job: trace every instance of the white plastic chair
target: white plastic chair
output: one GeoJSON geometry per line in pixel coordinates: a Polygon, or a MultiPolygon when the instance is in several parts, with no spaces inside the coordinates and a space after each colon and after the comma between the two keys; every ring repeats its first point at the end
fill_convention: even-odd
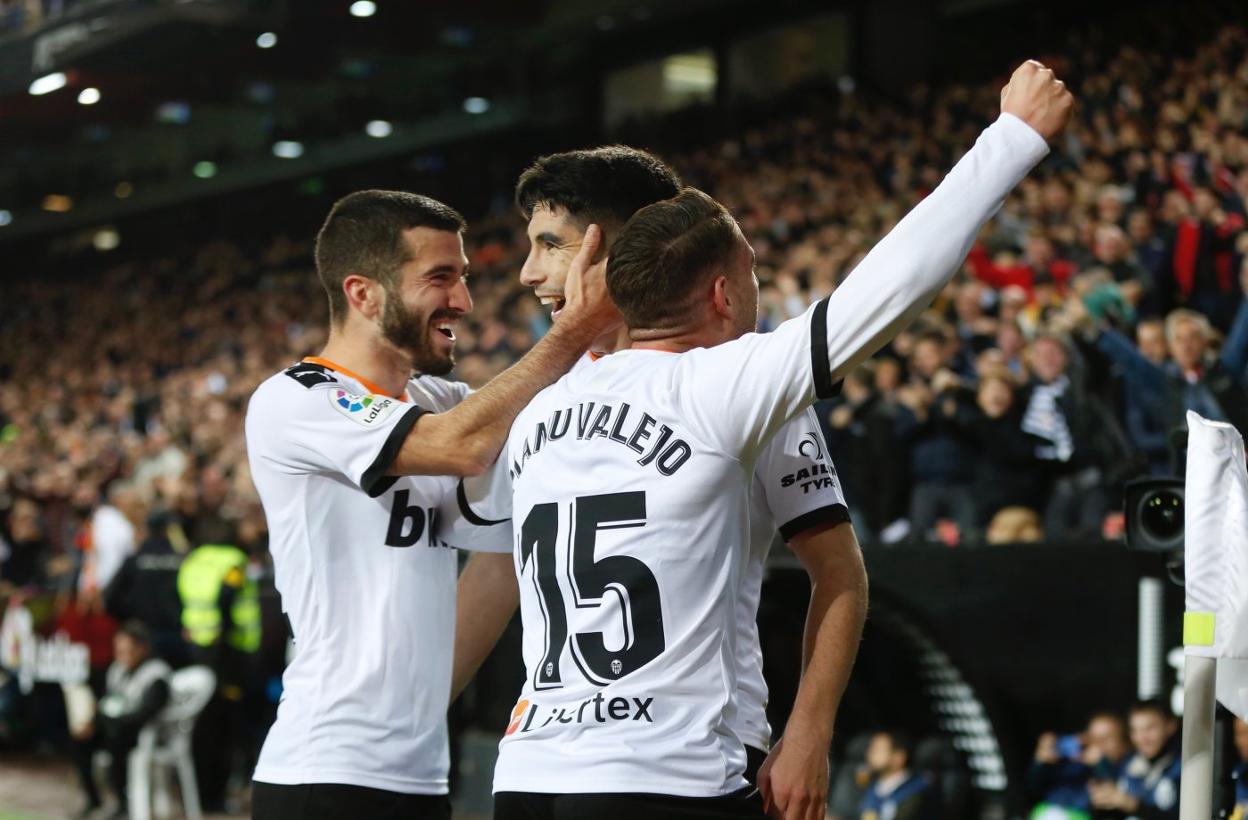
{"type": "Polygon", "coordinates": [[[151,820],[153,801],[159,818],[170,816],[169,776],[171,768],[177,772],[186,820],[201,820],[202,816],[191,749],[192,734],[197,717],[209,702],[216,688],[215,674],[207,666],[191,666],[175,672],[170,678],[170,701],[155,721],[140,732],[136,748],[131,751],[127,763],[127,787],[129,798],[129,813],[131,820],[151,820]]]}

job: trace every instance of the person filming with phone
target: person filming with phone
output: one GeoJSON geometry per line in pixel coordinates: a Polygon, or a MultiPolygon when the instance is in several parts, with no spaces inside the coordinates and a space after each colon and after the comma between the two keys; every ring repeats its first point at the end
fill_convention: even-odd
{"type": "Polygon", "coordinates": [[[1097,712],[1090,717],[1086,729],[1080,734],[1060,735],[1050,732],[1040,736],[1029,776],[1029,789],[1038,803],[1031,817],[1072,817],[1118,818],[1126,816],[1114,809],[1095,807],[1092,795],[1116,786],[1124,771],[1131,750],[1123,718],[1114,712],[1097,712]]]}

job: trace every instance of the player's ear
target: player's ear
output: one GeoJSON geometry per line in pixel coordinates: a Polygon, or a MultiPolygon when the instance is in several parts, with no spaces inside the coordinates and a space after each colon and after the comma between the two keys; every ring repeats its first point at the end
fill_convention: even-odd
{"type": "Polygon", "coordinates": [[[734,306],[728,291],[728,282],[726,276],[720,275],[714,279],[711,291],[711,305],[715,315],[726,320],[731,321],[734,315],[734,306]]]}
{"type": "Polygon", "coordinates": [[[381,313],[384,306],[381,285],[375,280],[356,274],[351,274],[344,278],[342,286],[344,295],[350,308],[370,320],[377,318],[381,313]]]}

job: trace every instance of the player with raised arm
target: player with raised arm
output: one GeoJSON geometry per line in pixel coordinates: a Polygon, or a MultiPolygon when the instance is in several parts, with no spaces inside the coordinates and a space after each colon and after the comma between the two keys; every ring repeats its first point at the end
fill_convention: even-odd
{"type": "MultiPolygon", "coordinates": [[[[527,679],[502,741],[495,774],[496,818],[579,818],[760,817],[764,808],[745,781],[746,755],[732,724],[737,707],[736,600],[748,560],[750,483],[754,465],[771,437],[915,317],[958,268],[977,233],[1010,191],[1044,155],[1070,115],[1071,97],[1048,69],[1030,61],[1017,69],[1002,94],[1002,113],[934,191],[874,248],[831,297],[768,334],[752,334],[758,297],[751,249],[731,216],[716,201],[692,189],[637,212],[611,247],[607,284],[630,329],[632,347],[575,370],[544,391],[518,416],[493,479],[511,488],[527,679]]],[[[834,693],[802,685],[792,717],[827,749],[836,706],[834,693]]],[[[759,784],[774,816],[815,819],[824,809],[807,794],[783,793],[762,775],[759,784]]],[[[829,643],[816,637],[809,665],[829,664],[829,643]]]]}
{"type": "MultiPolygon", "coordinates": [[[[755,466],[750,498],[751,546],[737,601],[738,706],[732,728],[745,744],[748,761],[745,779],[754,784],[772,741],[766,714],[768,697],[756,620],[766,560],[778,529],[809,573],[813,584],[802,659],[808,660],[821,625],[831,618],[841,627],[823,632],[824,641],[835,641],[835,664],[816,670],[808,685],[828,688],[838,700],[845,687],[860,638],[866,610],[866,574],[847,508],[814,411],[810,409],[788,423],[771,441],[755,466]]],[[[519,277],[559,320],[569,266],[591,227],[602,231],[602,243],[606,247],[639,208],[678,195],[682,186],[677,174],[656,156],[622,145],[543,156],[522,174],[516,186],[516,203],[528,220],[530,251],[519,277]]],[[[461,576],[457,619],[453,698],[493,647],[515,608],[518,595],[511,555],[478,551],[461,576]]],[[[772,780],[786,790],[811,792],[821,801],[827,790],[827,752],[803,736],[800,722],[776,751],[781,760],[768,765],[772,780]]],[[[597,339],[576,367],[591,366],[594,360],[629,345],[627,327],[597,339]]]]}
{"type": "Polygon", "coordinates": [[[458,476],[480,472],[493,461],[518,410],[582,356],[590,341],[619,322],[600,282],[574,265],[569,307],[573,321],[564,321],[516,365],[471,397],[463,384],[441,380],[452,366],[455,322],[473,306],[467,289],[462,216],[441,202],[404,192],[361,191],[336,202],[317,238],[315,267],[329,297],[331,329],[324,351],[267,379],[250,398],[245,427],[251,473],[266,512],[278,589],[293,632],[295,653],[283,676],[284,695],[255,769],[252,808],[255,818],[449,818],[446,712],[450,685],[457,567],[454,551],[434,535],[437,516],[454,503],[458,476]]]}

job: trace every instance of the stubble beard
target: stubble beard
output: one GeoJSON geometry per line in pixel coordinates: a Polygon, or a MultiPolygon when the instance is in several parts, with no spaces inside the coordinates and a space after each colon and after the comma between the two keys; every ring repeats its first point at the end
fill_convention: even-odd
{"type": "MultiPolygon", "coordinates": [[[[386,287],[386,301],[382,316],[381,332],[384,339],[409,358],[414,371],[425,375],[442,376],[450,372],[455,365],[453,352],[442,354],[435,351],[432,336],[433,331],[431,323],[438,315],[428,315],[416,310],[409,310],[403,303],[397,291],[390,287],[386,287]]],[[[459,315],[452,311],[440,311],[450,317],[459,315]]]]}

